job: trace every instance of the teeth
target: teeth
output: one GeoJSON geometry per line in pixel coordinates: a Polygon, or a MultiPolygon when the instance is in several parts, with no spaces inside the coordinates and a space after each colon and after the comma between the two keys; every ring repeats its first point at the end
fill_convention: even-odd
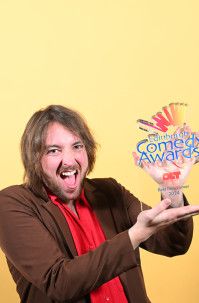
{"type": "Polygon", "coordinates": [[[64,176],[70,176],[75,174],[76,172],[76,170],[72,171],[64,172],[60,173],[64,176]]]}

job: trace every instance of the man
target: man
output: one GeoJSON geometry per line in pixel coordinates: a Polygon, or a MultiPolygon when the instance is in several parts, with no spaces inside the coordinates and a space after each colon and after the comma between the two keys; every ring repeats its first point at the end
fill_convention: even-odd
{"type": "MultiPolygon", "coordinates": [[[[92,170],[95,160],[96,144],[85,122],[78,113],[62,106],[50,106],[45,109],[35,113],[28,123],[24,132],[21,143],[22,160],[25,168],[25,181],[23,185],[12,186],[0,191],[0,245],[6,256],[9,268],[17,287],[21,302],[36,303],[71,302],[81,303],[86,302],[143,303],[150,302],[146,294],[140,263],[138,246],[152,252],[169,256],[185,253],[190,245],[192,234],[192,222],[191,215],[199,213],[199,206],[182,206],[188,204],[186,200],[180,193],[173,208],[171,200],[165,199],[155,207],[151,209],[136,198],[128,191],[113,179],[86,179],[87,174],[92,170]]],[[[155,172],[150,174],[155,178],[155,172]]]]}

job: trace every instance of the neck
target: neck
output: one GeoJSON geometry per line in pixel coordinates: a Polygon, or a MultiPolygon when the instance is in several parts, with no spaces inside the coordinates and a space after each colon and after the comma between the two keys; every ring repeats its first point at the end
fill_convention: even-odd
{"type": "Polygon", "coordinates": [[[70,200],[67,204],[67,205],[73,213],[75,213],[76,216],[78,216],[75,206],[74,200],[70,200]]]}

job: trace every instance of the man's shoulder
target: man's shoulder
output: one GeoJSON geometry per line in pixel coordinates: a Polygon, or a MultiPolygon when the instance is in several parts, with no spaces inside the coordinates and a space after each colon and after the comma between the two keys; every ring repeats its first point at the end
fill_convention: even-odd
{"type": "Polygon", "coordinates": [[[96,186],[96,187],[101,185],[105,185],[116,186],[120,184],[115,180],[115,179],[111,177],[106,177],[108,178],[86,178],[86,181],[87,183],[93,185],[91,186],[96,186]]]}
{"type": "Polygon", "coordinates": [[[21,185],[12,185],[5,188],[0,191],[0,195],[12,195],[10,196],[15,195],[26,194],[30,193],[30,190],[23,184],[19,184],[21,185]]]}
{"type": "Polygon", "coordinates": [[[30,204],[30,202],[32,206],[32,201],[34,204],[34,201],[38,200],[38,196],[37,198],[32,191],[24,184],[20,184],[22,185],[13,185],[5,188],[0,191],[0,204],[4,203],[5,202],[13,204],[14,203],[30,204]]]}
{"type": "Polygon", "coordinates": [[[85,183],[86,188],[92,191],[98,190],[107,193],[107,192],[111,193],[115,193],[117,194],[122,191],[122,187],[114,178],[108,177],[110,178],[90,178],[92,179],[86,178],[85,183]]]}

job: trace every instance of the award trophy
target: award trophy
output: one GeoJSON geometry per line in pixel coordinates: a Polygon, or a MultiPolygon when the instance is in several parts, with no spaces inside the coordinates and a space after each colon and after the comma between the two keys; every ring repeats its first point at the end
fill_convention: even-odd
{"type": "Polygon", "coordinates": [[[199,151],[198,147],[199,141],[199,133],[192,132],[190,126],[185,123],[186,119],[185,115],[186,115],[187,104],[183,103],[172,103],[162,108],[162,112],[159,112],[152,116],[152,121],[143,120],[138,118],[137,122],[139,126],[139,129],[146,133],[143,140],[139,141],[136,148],[136,152],[133,152],[134,161],[136,165],[144,169],[159,185],[159,190],[163,197],[169,197],[174,201],[173,205],[175,208],[175,195],[179,201],[179,195],[182,194],[182,189],[188,187],[185,182],[192,167],[199,159],[199,151]]]}

